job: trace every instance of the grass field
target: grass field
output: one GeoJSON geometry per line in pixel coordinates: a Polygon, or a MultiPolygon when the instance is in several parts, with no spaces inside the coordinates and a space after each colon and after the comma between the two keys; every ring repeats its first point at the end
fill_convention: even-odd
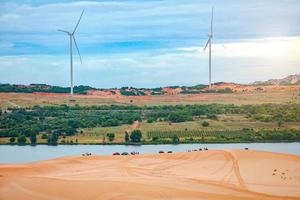
{"type": "Polygon", "coordinates": [[[300,90],[278,90],[280,91],[256,92],[235,93],[229,94],[218,94],[214,93],[208,94],[184,95],[174,95],[152,96],[107,96],[77,95],[72,98],[70,98],[68,94],[56,94],[52,95],[48,94],[14,93],[0,93],[0,108],[5,109],[9,107],[26,107],[36,105],[58,105],[62,104],[73,105],[77,104],[80,105],[99,105],[112,104],[135,105],[165,105],[188,104],[209,104],[213,103],[234,104],[238,105],[245,104],[281,103],[287,103],[291,102],[296,103],[300,103],[300,90]]]}
{"type": "MultiPolygon", "coordinates": [[[[149,141],[152,139],[150,133],[159,131],[172,132],[191,132],[195,131],[214,132],[222,131],[226,130],[231,131],[236,131],[244,129],[242,128],[258,130],[264,129],[267,130],[282,130],[291,129],[300,130],[300,124],[296,122],[285,122],[279,127],[277,123],[273,122],[269,122],[251,121],[241,115],[221,115],[217,117],[220,120],[197,119],[193,121],[177,123],[161,122],[148,123],[144,121],[140,124],[139,129],[143,132],[143,141],[149,141]],[[203,120],[209,122],[209,127],[203,127],[202,124],[203,120]]],[[[122,125],[124,126],[112,127],[100,127],[94,128],[82,129],[83,133],[69,138],[68,139],[72,139],[73,141],[77,138],[80,143],[90,143],[109,142],[107,137],[105,137],[107,133],[115,133],[116,136],[114,142],[124,142],[124,132],[130,129],[130,125],[122,125]]]]}

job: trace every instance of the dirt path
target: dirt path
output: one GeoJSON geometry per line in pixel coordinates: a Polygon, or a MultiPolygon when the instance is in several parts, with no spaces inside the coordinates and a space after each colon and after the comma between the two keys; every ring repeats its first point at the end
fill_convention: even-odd
{"type": "Polygon", "coordinates": [[[230,151],[224,151],[224,156],[232,162],[232,165],[234,173],[238,181],[241,188],[246,189],[247,189],[244,181],[240,173],[238,161],[237,160],[234,156],[230,151]]]}
{"type": "Polygon", "coordinates": [[[134,130],[139,129],[139,128],[141,124],[141,122],[137,120],[137,121],[134,122],[126,131],[126,132],[130,133],[134,130]]]}

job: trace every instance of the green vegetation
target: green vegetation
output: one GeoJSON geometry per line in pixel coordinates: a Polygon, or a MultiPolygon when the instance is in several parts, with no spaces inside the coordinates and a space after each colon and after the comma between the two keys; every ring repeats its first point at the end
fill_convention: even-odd
{"type": "MultiPolygon", "coordinates": [[[[177,135],[173,135],[172,139],[172,143],[175,144],[179,144],[180,140],[178,136],[177,135]]],[[[158,139],[157,138],[157,140],[158,140],[158,139]]]]}
{"type": "MultiPolygon", "coordinates": [[[[28,93],[40,92],[51,93],[70,93],[70,87],[50,86],[52,85],[42,84],[19,85],[11,84],[0,84],[0,92],[5,92],[28,93]]],[[[120,87],[120,93],[125,96],[143,96],[147,95],[146,91],[153,95],[163,95],[167,93],[161,89],[163,88],[150,88],[148,89],[144,88],[124,87],[120,87]]],[[[198,85],[189,87],[183,86],[181,87],[182,89],[181,94],[189,94],[210,93],[233,93],[233,91],[229,88],[217,90],[206,90],[207,85],[198,85]]],[[[86,94],[90,90],[106,90],[104,89],[99,89],[88,86],[79,85],[74,87],[74,94],[86,94]]],[[[170,86],[170,88],[176,89],[177,88],[181,88],[178,86],[170,86]]],[[[115,91],[109,90],[114,94],[115,94],[115,91]]]]}
{"type": "Polygon", "coordinates": [[[126,143],[128,143],[130,141],[130,137],[127,131],[125,133],[125,138],[124,138],[126,143]]]}
{"type": "Polygon", "coordinates": [[[142,134],[143,133],[139,130],[133,130],[130,136],[131,142],[138,143],[136,142],[141,142],[142,134]]]}
{"type": "Polygon", "coordinates": [[[113,133],[107,133],[107,137],[108,137],[110,142],[112,142],[115,138],[115,134],[113,133]]]}
{"type": "Polygon", "coordinates": [[[68,105],[22,108],[15,108],[0,112],[0,139],[5,138],[2,143],[15,143],[12,138],[17,138],[17,143],[21,145],[45,143],[52,145],[63,143],[67,144],[86,143],[125,143],[148,143],[207,142],[211,142],[268,141],[291,141],[300,140],[299,135],[299,130],[295,125],[288,127],[290,123],[300,123],[300,104],[277,104],[245,105],[239,106],[228,104],[210,104],[205,105],[145,106],[132,106],[114,105],[92,106],[66,106],[68,105]],[[160,122],[165,122],[166,124],[158,130],[134,130],[125,132],[134,121],[143,121],[151,126],[155,126],[160,122]],[[227,118],[239,124],[251,123],[257,126],[256,130],[248,129],[248,127],[241,125],[237,128],[230,127],[224,128],[223,120],[224,116],[230,116],[237,115],[243,118],[238,119],[227,118]],[[177,130],[165,130],[165,126],[174,127],[178,124],[187,122],[199,122],[200,126],[196,129],[193,129],[189,126],[177,130]],[[269,124],[267,129],[259,128],[258,124],[263,123],[269,124]],[[94,138],[90,141],[86,138],[94,138]],[[219,124],[218,128],[214,124],[219,124]]]}
{"type": "Polygon", "coordinates": [[[155,88],[151,89],[151,92],[152,90],[151,95],[164,95],[166,92],[161,89],[163,88],[155,88]]]}
{"type": "Polygon", "coordinates": [[[37,141],[36,132],[32,132],[30,135],[30,141],[32,145],[35,145],[37,141]]]}
{"type": "Polygon", "coordinates": [[[146,95],[144,91],[141,89],[134,88],[130,87],[123,87],[120,89],[120,93],[125,96],[144,96],[146,95]]]}
{"type": "Polygon", "coordinates": [[[196,85],[198,86],[188,87],[181,87],[182,89],[181,94],[192,94],[209,93],[233,93],[233,90],[230,88],[220,89],[214,90],[216,89],[208,89],[210,90],[204,89],[208,86],[206,85],[196,85]]]}
{"type": "Polygon", "coordinates": [[[16,139],[14,138],[16,137],[10,137],[9,140],[10,143],[14,143],[16,139]]]}
{"type": "Polygon", "coordinates": [[[202,124],[203,127],[208,127],[209,125],[210,124],[206,121],[202,122],[202,124]]]}
{"type": "Polygon", "coordinates": [[[169,114],[168,119],[170,122],[174,122],[176,123],[180,122],[189,121],[191,120],[191,116],[189,115],[187,114],[189,113],[184,112],[180,112],[181,111],[177,112],[173,112],[169,114]]]}
{"type": "Polygon", "coordinates": [[[18,144],[21,145],[25,145],[26,143],[26,139],[25,135],[19,135],[17,139],[18,144]]]}
{"type": "Polygon", "coordinates": [[[124,124],[131,124],[135,121],[140,119],[140,111],[135,111],[133,107],[126,107],[127,110],[119,110],[124,108],[120,106],[82,107],[77,106],[69,107],[65,105],[57,106],[42,107],[36,106],[29,109],[13,109],[8,112],[4,113],[0,116],[0,137],[15,137],[22,134],[28,137],[32,134],[43,133],[51,134],[55,133],[62,137],[64,135],[71,136],[77,133],[77,128],[86,128],[100,126],[104,127],[113,126],[118,126],[124,124]]]}
{"type": "Polygon", "coordinates": [[[197,142],[202,142],[213,143],[211,142],[219,143],[254,142],[280,141],[300,141],[300,130],[258,130],[260,131],[249,130],[241,129],[243,130],[228,131],[230,130],[220,131],[161,131],[154,131],[148,132],[148,138],[156,138],[155,143],[174,143],[174,141],[179,142],[179,138],[183,139],[182,143],[197,142]]]}
{"type": "MultiPolygon", "coordinates": [[[[55,93],[68,93],[70,92],[70,88],[68,87],[52,86],[44,84],[31,84],[28,86],[21,85],[7,84],[0,84],[0,92],[7,92],[26,93],[40,92],[55,93]]],[[[88,86],[75,86],[74,89],[74,93],[81,94],[86,94],[88,90],[96,89],[88,86]]]]}
{"type": "Polygon", "coordinates": [[[57,145],[58,140],[59,136],[58,133],[52,133],[48,138],[47,142],[48,142],[49,145],[57,145]]]}
{"type": "Polygon", "coordinates": [[[185,86],[181,87],[182,89],[183,90],[179,93],[184,94],[198,94],[203,92],[206,87],[208,87],[208,85],[201,85],[203,84],[194,86],[186,87],[185,86]]]}

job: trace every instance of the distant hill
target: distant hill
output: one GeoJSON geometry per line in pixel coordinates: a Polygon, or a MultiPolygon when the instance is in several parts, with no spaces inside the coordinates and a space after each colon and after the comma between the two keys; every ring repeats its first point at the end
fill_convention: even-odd
{"type": "Polygon", "coordinates": [[[252,84],[255,85],[300,85],[300,74],[296,74],[294,75],[290,75],[284,78],[280,79],[272,79],[265,81],[257,81],[252,84]]]}
{"type": "MultiPolygon", "coordinates": [[[[88,86],[74,86],[74,94],[88,95],[107,96],[145,96],[164,95],[189,94],[212,93],[222,93],[245,92],[261,91],[272,90],[284,90],[284,87],[300,87],[300,74],[294,74],[286,77],[282,79],[271,79],[267,81],[257,81],[251,84],[242,84],[221,82],[217,82],[213,84],[212,88],[208,88],[209,85],[201,84],[194,86],[173,86],[154,88],[142,88],[126,87],[106,89],[95,88],[88,86]]],[[[19,84],[0,84],[0,92],[30,93],[65,93],[65,94],[70,92],[70,87],[66,87],[54,86],[43,84],[17,85],[19,84]]]]}
{"type": "MultiPolygon", "coordinates": [[[[26,93],[33,93],[37,92],[52,93],[69,93],[70,89],[69,87],[51,86],[52,85],[40,84],[21,85],[15,84],[0,84],[0,92],[7,92],[26,93]]],[[[96,89],[88,86],[75,86],[74,89],[74,93],[81,94],[87,94],[88,89],[89,90],[96,89]]]]}

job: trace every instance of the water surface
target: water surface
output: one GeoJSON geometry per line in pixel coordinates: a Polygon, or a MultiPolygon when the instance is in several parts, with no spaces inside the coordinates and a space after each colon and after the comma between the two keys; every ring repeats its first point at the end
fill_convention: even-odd
{"type": "Polygon", "coordinates": [[[209,149],[242,149],[246,147],[250,149],[274,152],[283,153],[300,155],[300,142],[296,142],[294,143],[252,143],[218,144],[190,144],[168,145],[142,145],[138,146],[128,145],[69,145],[49,146],[45,145],[29,146],[5,145],[0,145],[0,163],[25,163],[56,158],[60,157],[71,156],[78,156],[85,152],[89,152],[95,155],[110,155],[114,152],[130,152],[135,151],[144,154],[158,153],[159,150],[167,151],[170,150],[174,152],[185,152],[191,149],[197,149],[206,147],[209,149]]]}

